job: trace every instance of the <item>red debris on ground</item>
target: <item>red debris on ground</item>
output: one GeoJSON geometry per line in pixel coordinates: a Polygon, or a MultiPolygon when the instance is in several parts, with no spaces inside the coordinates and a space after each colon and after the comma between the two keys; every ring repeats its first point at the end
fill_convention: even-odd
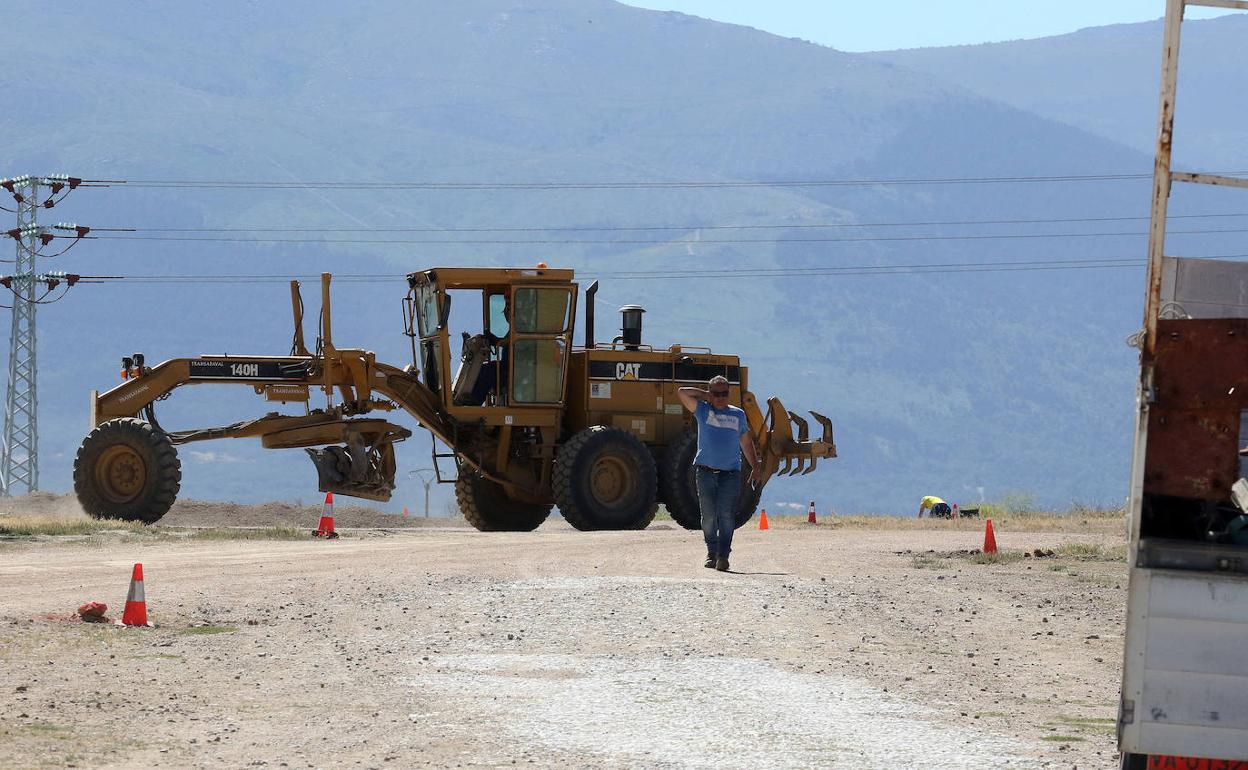
{"type": "Polygon", "coordinates": [[[104,616],[107,610],[107,605],[99,602],[91,601],[80,606],[77,611],[78,616],[85,622],[99,623],[108,622],[108,618],[104,616]]]}

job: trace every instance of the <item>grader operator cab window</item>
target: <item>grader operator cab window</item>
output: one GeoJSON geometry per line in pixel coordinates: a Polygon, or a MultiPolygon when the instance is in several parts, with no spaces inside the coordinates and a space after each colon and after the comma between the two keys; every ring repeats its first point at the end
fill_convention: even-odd
{"type": "Polygon", "coordinates": [[[488,309],[489,317],[488,330],[490,334],[499,339],[505,338],[509,335],[510,326],[507,315],[507,297],[502,294],[492,294],[489,298],[488,309]]]}
{"type": "Polygon", "coordinates": [[[567,354],[565,338],[569,324],[570,294],[566,289],[544,288],[517,288],[514,293],[513,303],[512,400],[516,403],[557,403],[562,401],[564,373],[567,354]]]}
{"type": "Polygon", "coordinates": [[[522,288],[515,291],[515,303],[516,309],[514,315],[517,334],[562,334],[568,327],[569,292],[563,289],[548,289],[522,288]]]}
{"type": "Polygon", "coordinates": [[[437,299],[438,295],[436,287],[432,284],[424,283],[415,288],[416,313],[419,327],[419,335],[423,338],[433,336],[438,329],[440,317],[437,299]]]}
{"type": "Polygon", "coordinates": [[[518,339],[514,345],[513,368],[515,376],[515,386],[513,390],[513,400],[518,403],[558,403],[562,398],[563,365],[565,351],[562,339],[518,339]]]}
{"type": "Polygon", "coordinates": [[[438,332],[449,313],[450,297],[439,307],[437,287],[429,282],[415,286],[414,310],[417,321],[420,341],[420,367],[424,374],[425,383],[433,392],[441,391],[440,380],[441,341],[438,332]]]}

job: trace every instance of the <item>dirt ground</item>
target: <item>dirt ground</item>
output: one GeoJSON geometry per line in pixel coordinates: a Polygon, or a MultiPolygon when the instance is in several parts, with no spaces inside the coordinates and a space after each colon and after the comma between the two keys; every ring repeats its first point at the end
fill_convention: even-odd
{"type": "MultiPolygon", "coordinates": [[[[856,528],[777,521],[769,532],[750,526],[738,533],[729,574],[703,569],[701,536],[660,521],[641,532],[580,533],[554,517],[533,534],[486,534],[443,520],[405,530],[352,529],[338,540],[135,541],[124,536],[0,540],[0,767],[279,767],[856,768],[1116,768],[1113,731],[1121,663],[1126,566],[1080,545],[1120,548],[1120,531],[1033,532],[996,528],[1005,560],[983,564],[962,553],[983,543],[979,528],[909,530],[856,528]],[[97,599],[119,617],[134,562],[142,562],[151,630],[87,624],[71,619],[78,604],[97,599]],[[1049,558],[1021,558],[1022,549],[1056,549],[1049,558]]],[[[274,513],[194,503],[161,524],[223,522],[269,525],[274,513]]],[[[314,521],[320,507],[295,514],[298,527],[314,521]]]]}

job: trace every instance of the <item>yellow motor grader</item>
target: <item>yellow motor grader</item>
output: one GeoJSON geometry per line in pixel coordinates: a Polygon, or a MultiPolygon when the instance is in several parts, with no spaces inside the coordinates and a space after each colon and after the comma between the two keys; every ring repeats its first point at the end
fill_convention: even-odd
{"type": "Polygon", "coordinates": [[[750,488],[746,473],[737,516],[738,527],[753,515],[763,486],[774,473],[811,473],[818,459],[836,457],[830,419],[812,412],[823,434],[810,440],[807,421],[769,398],[765,415],[748,388],[747,371],[736,356],[714,354],[709,348],[678,346],[660,350],[641,343],[641,307],[623,307],[622,334],[609,343],[595,343],[593,330],[596,281],[586,289],[584,347],[572,346],[579,287],[571,270],[539,268],[438,268],[409,274],[403,308],[414,363],[400,367],[377,361],[372,351],[335,347],[332,336],[329,274],[322,274],[320,334],[311,352],[305,346],[300,286],[290,282],[295,334],[289,356],[217,355],[172,359],[150,367],[140,353],[122,358],[122,383],[104,393],[92,392],[91,429],[73,463],[75,490],[84,510],[93,517],[155,522],[167,512],[178,494],[182,474],[175,447],[209,439],[255,437],[267,448],[305,448],[317,469],[319,490],[380,501],[388,501],[395,486],[395,446],[412,432],[380,415],[402,409],[433,435],[433,462],[440,482],[452,483],[465,519],[482,531],[530,531],[541,525],[556,504],[566,520],[578,529],[641,529],[651,523],[660,502],[684,528],[700,526],[692,469],[697,427],[679,402],[676,389],[722,375],[730,382],[732,402],[744,408],[762,467],[760,485],[750,488]],[[272,413],[224,427],[169,431],[157,421],[156,404],[181,386],[225,383],[247,386],[269,402],[300,405],[299,414],[272,413]],[[467,313],[469,330],[452,334],[452,303],[467,313]]]}

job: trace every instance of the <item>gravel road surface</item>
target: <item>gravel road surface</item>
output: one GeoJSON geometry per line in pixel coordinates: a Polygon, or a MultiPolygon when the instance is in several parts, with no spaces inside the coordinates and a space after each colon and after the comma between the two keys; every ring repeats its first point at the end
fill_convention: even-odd
{"type": "MultiPolygon", "coordinates": [[[[700,536],[659,522],[642,532],[580,533],[553,519],[533,534],[485,534],[460,527],[354,531],[335,541],[124,542],[122,538],[0,543],[0,767],[261,767],[874,768],[1116,768],[1113,731],[1121,659],[1125,566],[1115,561],[1060,556],[983,565],[955,552],[979,546],[978,532],[784,527],[740,531],[729,574],[703,569],[700,536]],[[71,619],[79,603],[103,600],[119,618],[134,562],[143,562],[151,630],[87,624],[71,619]]],[[[1057,549],[1073,543],[1119,546],[1122,539],[1105,534],[1028,533],[997,530],[1002,549],[1057,549]]]]}

